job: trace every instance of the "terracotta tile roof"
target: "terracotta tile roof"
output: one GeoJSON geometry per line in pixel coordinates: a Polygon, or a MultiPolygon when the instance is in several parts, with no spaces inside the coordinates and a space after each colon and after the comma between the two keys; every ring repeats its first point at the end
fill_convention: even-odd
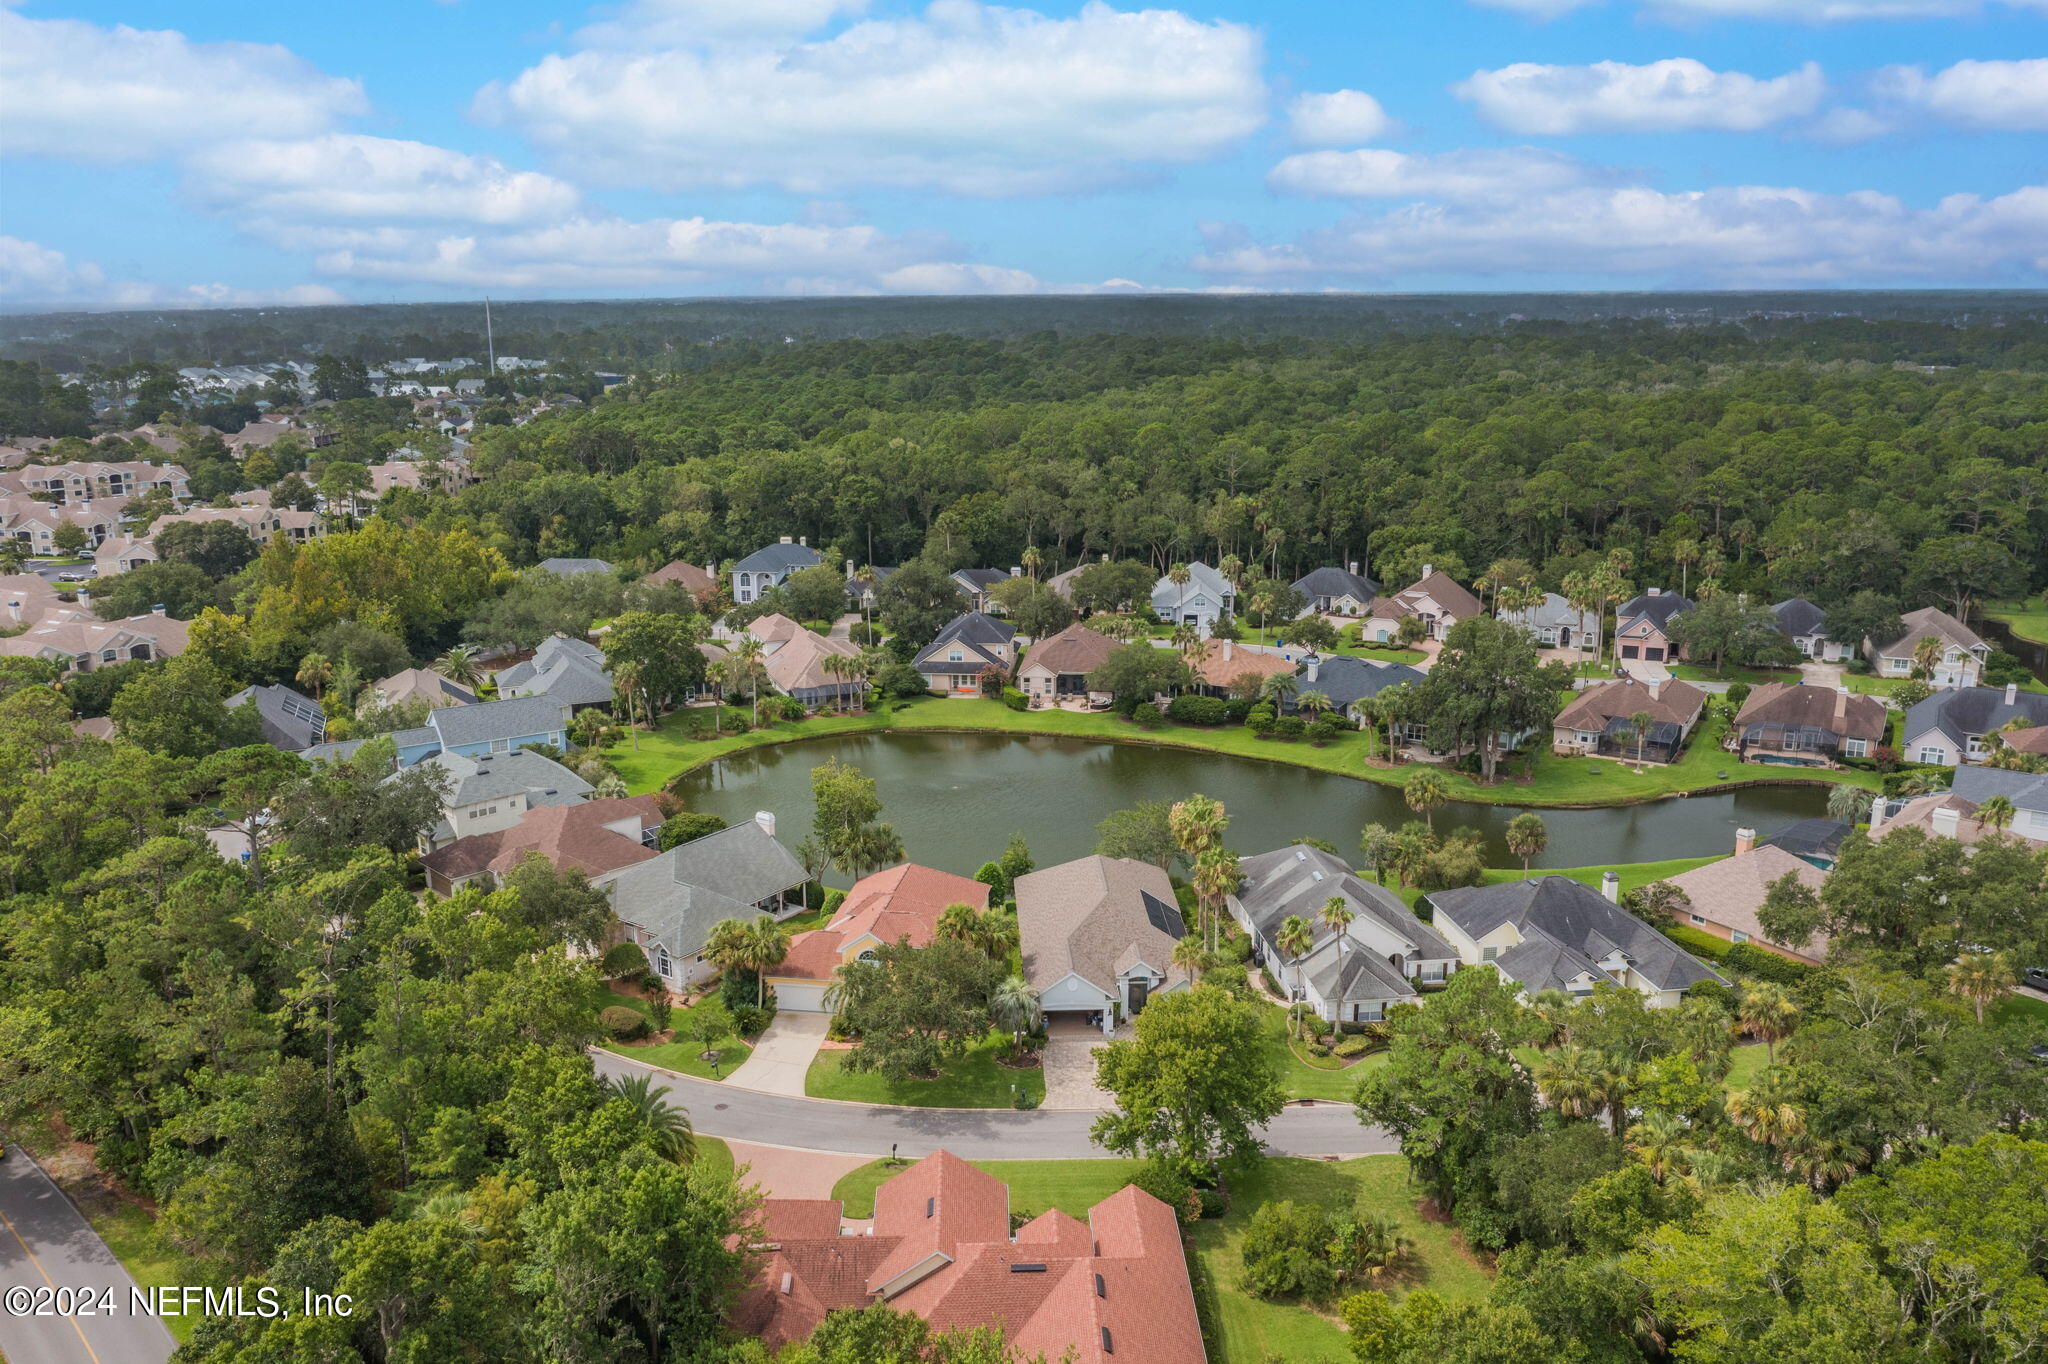
{"type": "Polygon", "coordinates": [[[862,879],[853,886],[828,925],[795,935],[783,963],[771,973],[772,977],[829,981],[836,976],[842,946],[867,934],[886,944],[907,939],[914,947],[930,944],[938,918],[948,904],[966,903],[981,911],[987,909],[990,887],[972,879],[907,862],[862,879]]]}
{"type": "Polygon", "coordinates": [[[2048,724],[2001,732],[1998,736],[2005,746],[2022,753],[2035,754],[2048,754],[2048,724]]]}
{"type": "Polygon", "coordinates": [[[1735,719],[1738,728],[1759,722],[1818,728],[1845,737],[1881,742],[1887,733],[1888,710],[1877,698],[1807,683],[1774,683],[1760,684],[1750,695],[1735,719]]]}
{"type": "Polygon", "coordinates": [[[637,840],[604,826],[633,819],[639,829],[662,822],[659,804],[652,794],[563,805],[546,805],[529,810],[518,823],[504,830],[460,838],[422,858],[423,866],[453,881],[485,871],[502,874],[512,869],[528,852],[540,852],[559,868],[573,868],[595,877],[660,855],[637,840]]]}
{"type": "MultiPolygon", "coordinates": [[[[1818,891],[1826,880],[1826,874],[1803,859],[1775,846],[1761,845],[1746,853],[1738,854],[1669,878],[1670,883],[1684,892],[1692,905],[1691,912],[1761,942],[1771,941],[1758,922],[1757,913],[1772,883],[1791,873],[1810,889],[1818,891]]],[[[1826,934],[1817,934],[1807,943],[1798,947],[1772,942],[1785,950],[1818,961],[1825,957],[1826,934]]]]}
{"type": "Polygon", "coordinates": [[[841,1232],[842,1206],[839,1200],[775,1198],[765,1200],[761,1208],[760,1241],[775,1241],[837,1237],[841,1232]]]}
{"type": "Polygon", "coordinates": [[[893,1281],[939,1254],[954,1258],[962,1242],[1008,1241],[1008,1187],[943,1149],[881,1185],[875,1198],[874,1235],[900,1237],[896,1250],[869,1276],[868,1287],[871,1293],[886,1294],[893,1281]]]}
{"type": "Polygon", "coordinates": [[[1054,674],[1086,674],[1102,664],[1119,646],[1117,641],[1079,624],[1075,624],[1033,645],[1026,654],[1019,672],[1046,672],[1054,674]]]}
{"type": "Polygon", "coordinates": [[[1610,719],[1628,717],[1645,710],[1658,721],[1687,726],[1700,716],[1706,693],[1688,683],[1674,679],[1653,685],[1631,680],[1602,683],[1578,693],[1555,718],[1554,725],[1565,728],[1599,729],[1610,719]]]}
{"type": "Polygon", "coordinates": [[[1198,681],[1210,686],[1227,687],[1239,677],[1249,674],[1263,680],[1267,677],[1296,672],[1298,665],[1278,654],[1241,646],[1227,640],[1211,642],[1189,661],[1198,681]]]}

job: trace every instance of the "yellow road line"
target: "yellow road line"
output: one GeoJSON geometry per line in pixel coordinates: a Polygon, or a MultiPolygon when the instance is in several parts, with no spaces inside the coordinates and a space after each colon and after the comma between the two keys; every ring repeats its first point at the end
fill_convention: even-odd
{"type": "MultiPolygon", "coordinates": [[[[4,1212],[0,1212],[0,1221],[14,1238],[45,1283],[55,1292],[57,1287],[41,1264],[38,1258],[4,1212]]],[[[75,1318],[66,1315],[65,1320],[72,1326],[88,1356],[94,1364],[102,1363],[75,1318]]]]}

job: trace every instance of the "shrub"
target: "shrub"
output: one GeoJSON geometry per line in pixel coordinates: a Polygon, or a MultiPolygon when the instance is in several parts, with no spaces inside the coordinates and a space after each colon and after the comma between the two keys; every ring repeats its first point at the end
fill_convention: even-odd
{"type": "Polygon", "coordinates": [[[630,942],[622,942],[607,950],[601,959],[600,972],[606,979],[616,979],[644,974],[648,965],[646,954],[638,944],[630,942]]]}
{"type": "Polygon", "coordinates": [[[1175,1210],[1181,1221],[1186,1222],[1200,1215],[1201,1205],[1190,1182],[1182,1172],[1169,1162],[1154,1159],[1147,1162],[1130,1182],[1175,1210]]]}
{"type": "Polygon", "coordinates": [[[1673,926],[1663,930],[1667,936],[1694,955],[1716,961],[1724,960],[1731,946],[1727,941],[1687,926],[1673,926]]]}
{"type": "Polygon", "coordinates": [[[877,626],[864,622],[853,624],[849,629],[849,640],[860,647],[874,647],[882,641],[882,632],[877,626]]]}
{"type": "Polygon", "coordinates": [[[1013,1109],[1021,1111],[1027,1111],[1035,1109],[1040,1101],[1038,1097],[1020,1086],[1016,1091],[1013,1100],[1013,1109]]]}
{"type": "Polygon", "coordinates": [[[1350,1059],[1365,1055],[1375,1047],[1372,1039],[1364,1036],[1347,1036],[1336,1042],[1330,1050],[1339,1058],[1350,1059]]]}
{"type": "Polygon", "coordinates": [[[1725,694],[1726,703],[1731,713],[1738,712],[1746,702],[1752,692],[1749,683],[1738,681],[1730,684],[1725,694]]]}
{"type": "Polygon", "coordinates": [[[727,827],[727,822],[723,817],[709,813],[684,811],[671,816],[663,822],[658,832],[658,845],[661,850],[666,851],[680,845],[721,831],[727,827]]]}
{"type": "Polygon", "coordinates": [[[1186,694],[1174,698],[1169,705],[1167,715],[1176,722],[1193,725],[1212,726],[1226,724],[1230,719],[1230,703],[1221,698],[1192,694],[1186,694]]]}
{"type": "Polygon", "coordinates": [[[728,1010],[737,1011],[740,1007],[754,1007],[756,994],[757,978],[754,972],[741,968],[726,971],[720,983],[720,999],[728,1010]]]}
{"type": "Polygon", "coordinates": [[[1320,1041],[1311,1041],[1306,1048],[1311,1057],[1324,1058],[1331,1056],[1333,1051],[1332,1047],[1320,1041]]]}
{"type": "Polygon", "coordinates": [[[1731,987],[1713,979],[1703,979],[1688,987],[1684,993],[1685,997],[1711,1000],[1732,1014],[1737,1004],[1737,994],[1731,987]]]}
{"type": "Polygon", "coordinates": [[[1154,730],[1161,728],[1166,722],[1166,717],[1155,703],[1146,702],[1133,707],[1131,718],[1141,729],[1154,730]]]}
{"type": "Polygon", "coordinates": [[[1225,1216],[1230,1209],[1230,1200],[1227,1190],[1219,1187],[1201,1188],[1196,1191],[1199,1208],[1199,1214],[1202,1219],[1216,1219],[1225,1216]]]}
{"type": "Polygon", "coordinates": [[[1733,944],[1723,958],[1730,968],[1741,973],[1788,985],[1799,983],[1815,969],[1810,966],[1790,959],[1749,943],[1733,944]]]}
{"type": "Polygon", "coordinates": [[[1242,1242],[1245,1288],[1257,1297],[1321,1297],[1336,1287],[1336,1270],[1326,1251],[1333,1235],[1330,1220],[1324,1210],[1313,1205],[1284,1200],[1262,1204],[1253,1214],[1242,1242]]]}
{"type": "Polygon", "coordinates": [[[837,912],[845,900],[847,892],[841,889],[830,887],[824,888],[820,906],[828,919],[837,912]]]}
{"type": "Polygon", "coordinates": [[[1300,738],[1306,729],[1306,723],[1299,715],[1275,717],[1270,731],[1274,737],[1287,740],[1300,738]]]}
{"type": "Polygon", "coordinates": [[[647,998],[648,1012],[652,1030],[658,1032],[667,1030],[670,1025],[672,1013],[672,1005],[666,988],[650,993],[647,998]]]}
{"type": "Polygon", "coordinates": [[[1245,726],[1256,736],[1262,739],[1271,735],[1275,725],[1275,719],[1270,713],[1256,710],[1246,719],[1245,726]]]}
{"type": "Polygon", "coordinates": [[[1028,698],[1025,693],[1015,687],[1004,687],[1001,694],[1001,698],[1005,706],[1010,710],[1020,712],[1027,710],[1028,706],[1028,698]]]}
{"type": "Polygon", "coordinates": [[[615,1005],[605,1007],[599,1014],[599,1026],[613,1038],[621,1041],[634,1040],[645,1036],[649,1027],[647,1018],[637,1011],[625,1006],[615,1005]]]}
{"type": "Polygon", "coordinates": [[[1336,733],[1336,726],[1326,717],[1319,717],[1306,725],[1303,732],[1312,745],[1320,747],[1326,744],[1336,733]]]}
{"type": "Polygon", "coordinates": [[[730,1009],[735,1030],[741,1037],[752,1038],[763,1032],[772,1020],[773,1013],[749,1003],[730,1009]]]}
{"type": "Polygon", "coordinates": [[[1228,720],[1233,723],[1242,723],[1256,706],[1250,698],[1232,697],[1224,701],[1228,720]]]}

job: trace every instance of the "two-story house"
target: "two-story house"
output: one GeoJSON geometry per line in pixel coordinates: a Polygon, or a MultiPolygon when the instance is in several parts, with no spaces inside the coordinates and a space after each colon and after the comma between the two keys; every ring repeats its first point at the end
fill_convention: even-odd
{"type": "Polygon", "coordinates": [[[183,652],[189,635],[187,623],[168,617],[160,606],[149,613],[114,621],[101,621],[85,608],[87,594],[81,593],[79,609],[58,608],[46,610],[38,621],[24,633],[0,639],[0,656],[39,658],[56,663],[65,671],[89,671],[116,663],[174,657],[183,652]]]}
{"type": "Polygon", "coordinates": [[[977,610],[956,615],[913,660],[913,666],[924,678],[928,689],[958,696],[980,695],[982,671],[992,668],[1006,679],[1015,665],[1015,628],[1005,621],[977,610]]]}
{"type": "Polygon", "coordinates": [[[1210,635],[1217,621],[1235,615],[1235,590],[1217,570],[1200,561],[1185,565],[1188,577],[1187,583],[1175,583],[1170,576],[1161,576],[1151,591],[1150,605],[1159,618],[1171,625],[1193,624],[1203,638],[1210,635]]]}
{"type": "Polygon", "coordinates": [[[467,837],[496,833],[515,827],[530,811],[548,806],[581,804],[595,788],[567,768],[542,754],[523,749],[505,753],[470,755],[453,752],[441,752],[421,761],[441,791],[441,818],[421,840],[421,853],[428,853],[467,837]]]}
{"type": "Polygon", "coordinates": [[[807,546],[807,539],[783,536],[777,543],[758,550],[738,562],[732,573],[733,602],[743,605],[755,601],[764,593],[786,582],[795,572],[823,563],[823,554],[807,546]]]}
{"type": "Polygon", "coordinates": [[[1390,596],[1379,597],[1371,603],[1367,617],[1361,624],[1361,633],[1368,642],[1385,643],[1396,640],[1401,621],[1412,617],[1422,622],[1425,638],[1442,641],[1456,622],[1483,614],[1483,605],[1475,595],[1433,565],[1424,565],[1421,577],[1415,583],[1390,596]]]}
{"type": "Polygon", "coordinates": [[[1591,650],[1599,643],[1599,622],[1594,613],[1574,606],[1560,594],[1546,591],[1534,605],[1526,608],[1502,609],[1497,614],[1501,620],[1522,626],[1543,648],[1591,650]]]}
{"type": "Polygon", "coordinates": [[[1663,665],[1678,659],[1682,651],[1669,634],[1670,623],[1677,616],[1691,609],[1695,603],[1682,595],[1668,593],[1660,588],[1652,588],[1623,604],[1617,612],[1615,639],[1618,660],[1624,665],[1632,661],[1663,665]]]}
{"type": "Polygon", "coordinates": [[[1909,762],[1950,766],[1983,763],[1998,745],[1996,734],[2017,718],[2031,725],[2048,725],[2048,695],[2020,691],[2016,683],[2002,688],[1965,687],[1937,692],[1908,709],[1902,723],[1900,753],[1909,762]]]}
{"type": "Polygon", "coordinates": [[[1927,684],[1937,689],[1976,687],[1992,647],[1951,614],[1930,606],[1907,614],[1901,620],[1902,632],[1890,641],[1873,641],[1868,648],[1873,669],[1880,677],[1910,678],[1921,665],[1921,652],[1925,641],[1933,640],[1925,670],[1927,684]]]}

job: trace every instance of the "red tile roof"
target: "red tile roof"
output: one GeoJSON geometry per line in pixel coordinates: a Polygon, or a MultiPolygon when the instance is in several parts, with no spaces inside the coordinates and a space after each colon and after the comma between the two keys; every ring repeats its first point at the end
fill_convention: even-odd
{"type": "Polygon", "coordinates": [[[663,819],[657,799],[652,795],[596,800],[573,805],[543,806],[528,811],[515,826],[499,831],[463,837],[423,857],[422,864],[452,882],[487,871],[501,874],[512,869],[528,852],[540,852],[559,868],[577,868],[592,877],[656,857],[658,852],[604,825],[638,817],[640,828],[659,824],[663,819]]]}
{"type": "Polygon", "coordinates": [[[811,980],[834,980],[843,946],[867,934],[886,944],[907,939],[913,947],[930,944],[939,914],[951,903],[966,903],[981,911],[988,907],[989,887],[975,880],[906,862],[856,882],[828,925],[796,935],[782,964],[771,973],[774,977],[811,980]]]}

